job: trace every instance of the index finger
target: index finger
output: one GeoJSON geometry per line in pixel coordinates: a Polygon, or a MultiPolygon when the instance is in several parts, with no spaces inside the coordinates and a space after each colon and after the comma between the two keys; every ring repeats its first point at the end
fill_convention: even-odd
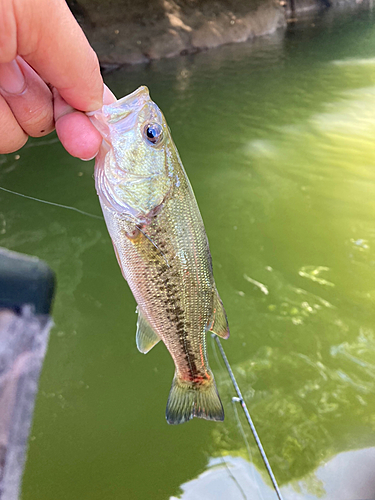
{"type": "Polygon", "coordinates": [[[47,83],[52,84],[63,98],[74,108],[87,112],[100,108],[102,104],[103,84],[97,57],[64,0],[0,0],[0,12],[6,13],[0,19],[0,46],[0,62],[8,62],[15,58],[17,54],[23,57],[47,83]]]}

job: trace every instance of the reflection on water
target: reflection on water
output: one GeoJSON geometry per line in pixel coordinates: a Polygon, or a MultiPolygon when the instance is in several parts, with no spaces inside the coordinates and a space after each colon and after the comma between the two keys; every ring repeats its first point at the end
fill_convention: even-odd
{"type": "Polygon", "coordinates": [[[177,498],[184,500],[194,500],[198,499],[213,500],[221,500],[225,499],[238,500],[273,500],[276,498],[273,490],[263,482],[262,477],[255,467],[247,461],[239,457],[226,456],[221,458],[210,458],[207,469],[195,479],[181,485],[183,492],[179,497],[171,497],[170,500],[177,500],[177,498]]]}
{"type": "MultiPolygon", "coordinates": [[[[375,465],[375,447],[340,453],[319,467],[307,477],[281,488],[281,493],[286,500],[375,500],[375,477],[373,473],[375,465]]],[[[233,500],[274,500],[276,496],[274,490],[264,482],[262,477],[254,466],[242,458],[227,456],[220,458],[211,458],[208,463],[207,470],[194,479],[180,486],[183,492],[179,497],[171,497],[170,500],[194,500],[198,499],[213,500],[225,500],[229,498],[233,500]]]]}
{"type": "MultiPolygon", "coordinates": [[[[228,314],[232,337],[223,344],[279,482],[283,485],[286,498],[366,500],[373,498],[350,471],[354,462],[372,464],[368,451],[349,451],[375,446],[375,331],[375,247],[375,64],[375,33],[370,12],[360,8],[337,20],[327,16],[295,25],[285,38],[281,33],[247,44],[233,45],[192,56],[125,69],[108,76],[106,81],[119,97],[146,83],[166,116],[198,200],[210,242],[217,285],[228,314]]],[[[0,191],[0,245],[45,259],[57,274],[58,286],[54,311],[55,323],[41,381],[23,493],[24,500],[125,498],[162,500],[172,497],[192,498],[202,482],[210,495],[220,490],[226,498],[268,498],[272,491],[243,415],[232,402],[233,388],[222,361],[209,341],[209,356],[226,410],[225,423],[197,421],[172,428],[165,423],[164,412],[173,373],[173,363],[162,344],[143,357],[135,347],[135,303],[119,271],[103,221],[0,191]]],[[[94,214],[100,213],[92,176],[94,166],[69,157],[53,136],[29,144],[17,154],[0,157],[0,186],[94,214]]]]}
{"type": "Polygon", "coordinates": [[[330,286],[334,287],[334,283],[332,283],[320,277],[322,273],[322,271],[329,271],[329,268],[324,266],[317,266],[319,267],[311,266],[303,266],[299,271],[299,275],[322,285],[330,286]]]}

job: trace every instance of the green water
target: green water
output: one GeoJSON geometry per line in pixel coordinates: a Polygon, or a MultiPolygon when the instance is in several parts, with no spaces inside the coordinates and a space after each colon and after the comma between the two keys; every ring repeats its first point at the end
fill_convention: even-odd
{"type": "MultiPolygon", "coordinates": [[[[216,281],[228,315],[232,335],[224,346],[279,482],[284,486],[285,498],[324,498],[328,487],[313,472],[339,453],[375,446],[375,34],[371,12],[363,9],[333,17],[329,14],[291,27],[286,35],[280,33],[246,44],[228,46],[197,55],[124,69],[107,76],[107,83],[119,97],[146,83],[165,115],[197,197],[210,242],[216,281]]],[[[167,426],[164,413],[173,373],[173,362],[162,344],[144,357],[135,346],[135,302],[119,270],[104,222],[70,211],[0,192],[0,246],[44,258],[56,272],[58,285],[54,309],[54,326],[40,383],[23,490],[23,500],[167,499],[181,495],[181,485],[201,475],[211,463],[210,471],[220,470],[221,488],[213,499],[272,499],[264,469],[240,409],[230,401],[234,394],[228,375],[209,338],[209,355],[226,411],[224,424],[196,420],[180,426],[167,426]],[[253,461],[254,491],[226,461],[253,461]]],[[[100,215],[93,179],[93,163],[69,158],[54,136],[30,142],[18,155],[0,156],[0,186],[100,215]]],[[[330,486],[336,499],[375,498],[374,487],[372,496],[337,496],[342,479],[330,486]]],[[[212,498],[196,489],[188,499],[212,498]]]]}

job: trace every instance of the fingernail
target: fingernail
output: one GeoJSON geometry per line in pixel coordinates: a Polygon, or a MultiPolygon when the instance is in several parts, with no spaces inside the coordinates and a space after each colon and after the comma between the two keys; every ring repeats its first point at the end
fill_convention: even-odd
{"type": "Polygon", "coordinates": [[[20,94],[24,91],[26,84],[24,76],[16,60],[12,60],[12,61],[8,63],[4,63],[0,64],[0,88],[9,94],[20,94]]]}
{"type": "Polygon", "coordinates": [[[103,100],[103,104],[106,105],[110,104],[116,101],[117,100],[116,97],[106,85],[104,83],[103,100]]]}
{"type": "Polygon", "coordinates": [[[98,152],[96,152],[95,155],[94,155],[90,158],[79,158],[83,161],[89,161],[93,159],[97,156],[98,152]]]}

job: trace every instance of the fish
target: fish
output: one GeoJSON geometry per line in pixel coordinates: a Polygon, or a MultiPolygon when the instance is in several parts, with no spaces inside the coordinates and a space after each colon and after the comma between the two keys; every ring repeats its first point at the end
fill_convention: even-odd
{"type": "Polygon", "coordinates": [[[102,135],[103,141],[95,163],[95,185],[106,224],[122,274],[129,286],[137,303],[136,345],[141,353],[147,353],[162,339],[175,364],[175,372],[167,403],[166,419],[169,424],[178,424],[189,421],[194,417],[217,421],[224,420],[224,410],[207,357],[206,333],[211,332],[226,340],[229,336],[228,320],[214,280],[210,249],[202,218],[195,197],[164,116],[159,107],[151,100],[147,86],[141,86],[132,93],[92,113],[90,119],[102,135]]]}

